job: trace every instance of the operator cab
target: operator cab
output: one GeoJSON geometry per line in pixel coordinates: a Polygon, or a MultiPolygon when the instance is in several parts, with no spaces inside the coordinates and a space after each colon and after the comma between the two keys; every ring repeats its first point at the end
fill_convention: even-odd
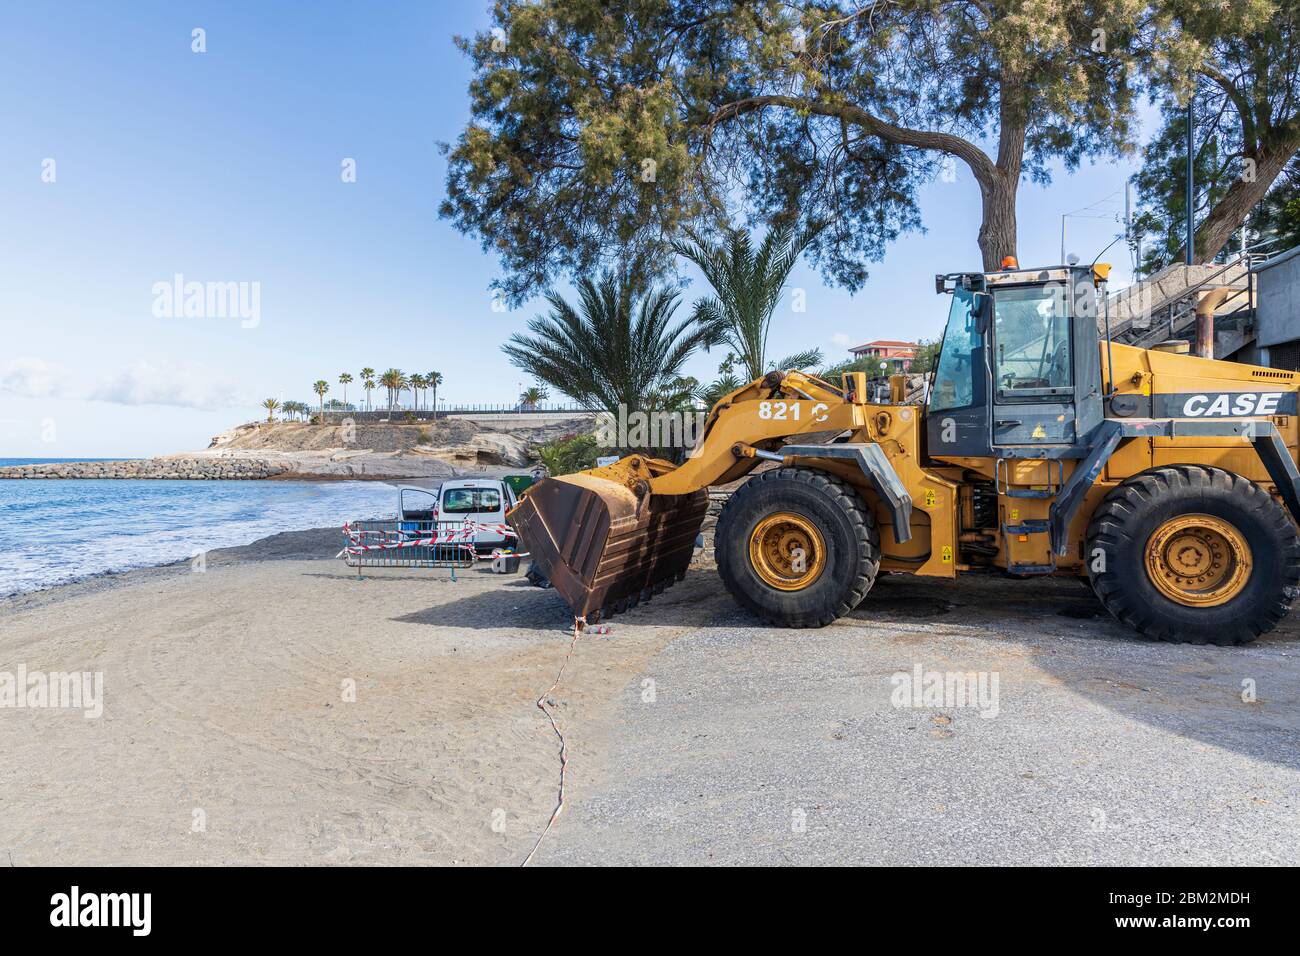
{"type": "Polygon", "coordinates": [[[1088,267],[1063,266],[1040,269],[1009,268],[990,273],[960,273],[936,276],[936,291],[953,297],[929,396],[927,422],[927,450],[933,458],[1003,457],[1008,458],[1082,458],[1090,431],[1101,421],[1101,388],[1096,317],[1097,300],[1092,271],[1088,267]]]}

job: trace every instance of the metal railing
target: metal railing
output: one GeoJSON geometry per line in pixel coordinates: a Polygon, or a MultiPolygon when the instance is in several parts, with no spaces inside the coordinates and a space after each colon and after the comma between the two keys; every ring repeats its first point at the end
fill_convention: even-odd
{"type": "Polygon", "coordinates": [[[517,404],[488,404],[455,405],[440,407],[439,415],[500,413],[505,414],[549,414],[569,412],[578,413],[590,413],[589,409],[575,403],[567,404],[543,404],[536,406],[521,406],[517,404]]]}
{"type": "MultiPolygon", "coordinates": [[[[593,415],[594,412],[576,405],[532,408],[520,408],[516,406],[486,404],[440,408],[436,413],[431,409],[419,409],[395,407],[390,411],[387,407],[370,410],[338,410],[325,408],[325,422],[341,422],[348,419],[360,422],[420,422],[475,415],[506,415],[517,416],[569,414],[574,416],[593,415]]],[[[313,421],[320,415],[319,411],[314,411],[309,419],[291,419],[299,421],[313,421]]]]}
{"type": "MultiPolygon", "coordinates": [[[[358,421],[422,421],[475,414],[516,415],[572,414],[576,415],[595,414],[588,409],[576,404],[562,405],[543,405],[536,407],[521,407],[517,405],[486,403],[480,404],[440,406],[435,415],[434,409],[394,406],[391,410],[386,406],[369,409],[334,409],[326,407],[324,412],[326,421],[341,421],[348,418],[358,421]]],[[[320,410],[312,410],[311,418],[318,416],[320,410]]]]}

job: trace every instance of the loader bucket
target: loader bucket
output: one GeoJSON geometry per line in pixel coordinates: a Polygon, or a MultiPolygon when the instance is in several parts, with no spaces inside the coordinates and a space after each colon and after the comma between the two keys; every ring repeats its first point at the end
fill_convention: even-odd
{"type": "Polygon", "coordinates": [[[603,468],[545,480],[529,488],[518,506],[506,518],[519,537],[522,548],[531,554],[535,567],[545,574],[576,615],[593,622],[646,600],[685,575],[709,503],[706,489],[685,495],[650,495],[646,480],[673,467],[669,463],[633,457],[603,468]]]}

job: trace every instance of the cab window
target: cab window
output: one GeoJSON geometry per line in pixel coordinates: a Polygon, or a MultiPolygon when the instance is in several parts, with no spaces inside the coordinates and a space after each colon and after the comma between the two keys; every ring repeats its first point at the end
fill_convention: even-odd
{"type": "Polygon", "coordinates": [[[975,384],[978,363],[982,361],[980,357],[981,335],[976,326],[974,311],[974,293],[960,288],[954,291],[948,322],[945,331],[929,404],[932,410],[958,409],[974,405],[976,400],[975,384]]]}
{"type": "Polygon", "coordinates": [[[995,360],[995,379],[999,399],[1047,399],[1070,391],[1072,383],[1069,319],[1064,285],[1049,285],[1018,289],[1014,288],[997,290],[993,296],[995,360]]]}

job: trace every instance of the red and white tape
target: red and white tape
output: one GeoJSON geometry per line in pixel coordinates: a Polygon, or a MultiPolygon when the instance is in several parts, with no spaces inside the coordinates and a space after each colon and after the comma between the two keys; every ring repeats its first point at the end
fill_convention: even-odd
{"type": "Polygon", "coordinates": [[[414,547],[426,547],[441,544],[468,544],[476,542],[478,535],[484,532],[517,538],[517,534],[506,524],[490,524],[466,521],[461,528],[429,534],[416,538],[409,537],[411,532],[396,530],[385,531],[355,529],[349,523],[343,526],[344,533],[350,544],[339,552],[339,557],[345,554],[356,555],[376,551],[396,550],[414,547]],[[377,543],[365,543],[367,538],[372,539],[378,538],[377,543]]]}

